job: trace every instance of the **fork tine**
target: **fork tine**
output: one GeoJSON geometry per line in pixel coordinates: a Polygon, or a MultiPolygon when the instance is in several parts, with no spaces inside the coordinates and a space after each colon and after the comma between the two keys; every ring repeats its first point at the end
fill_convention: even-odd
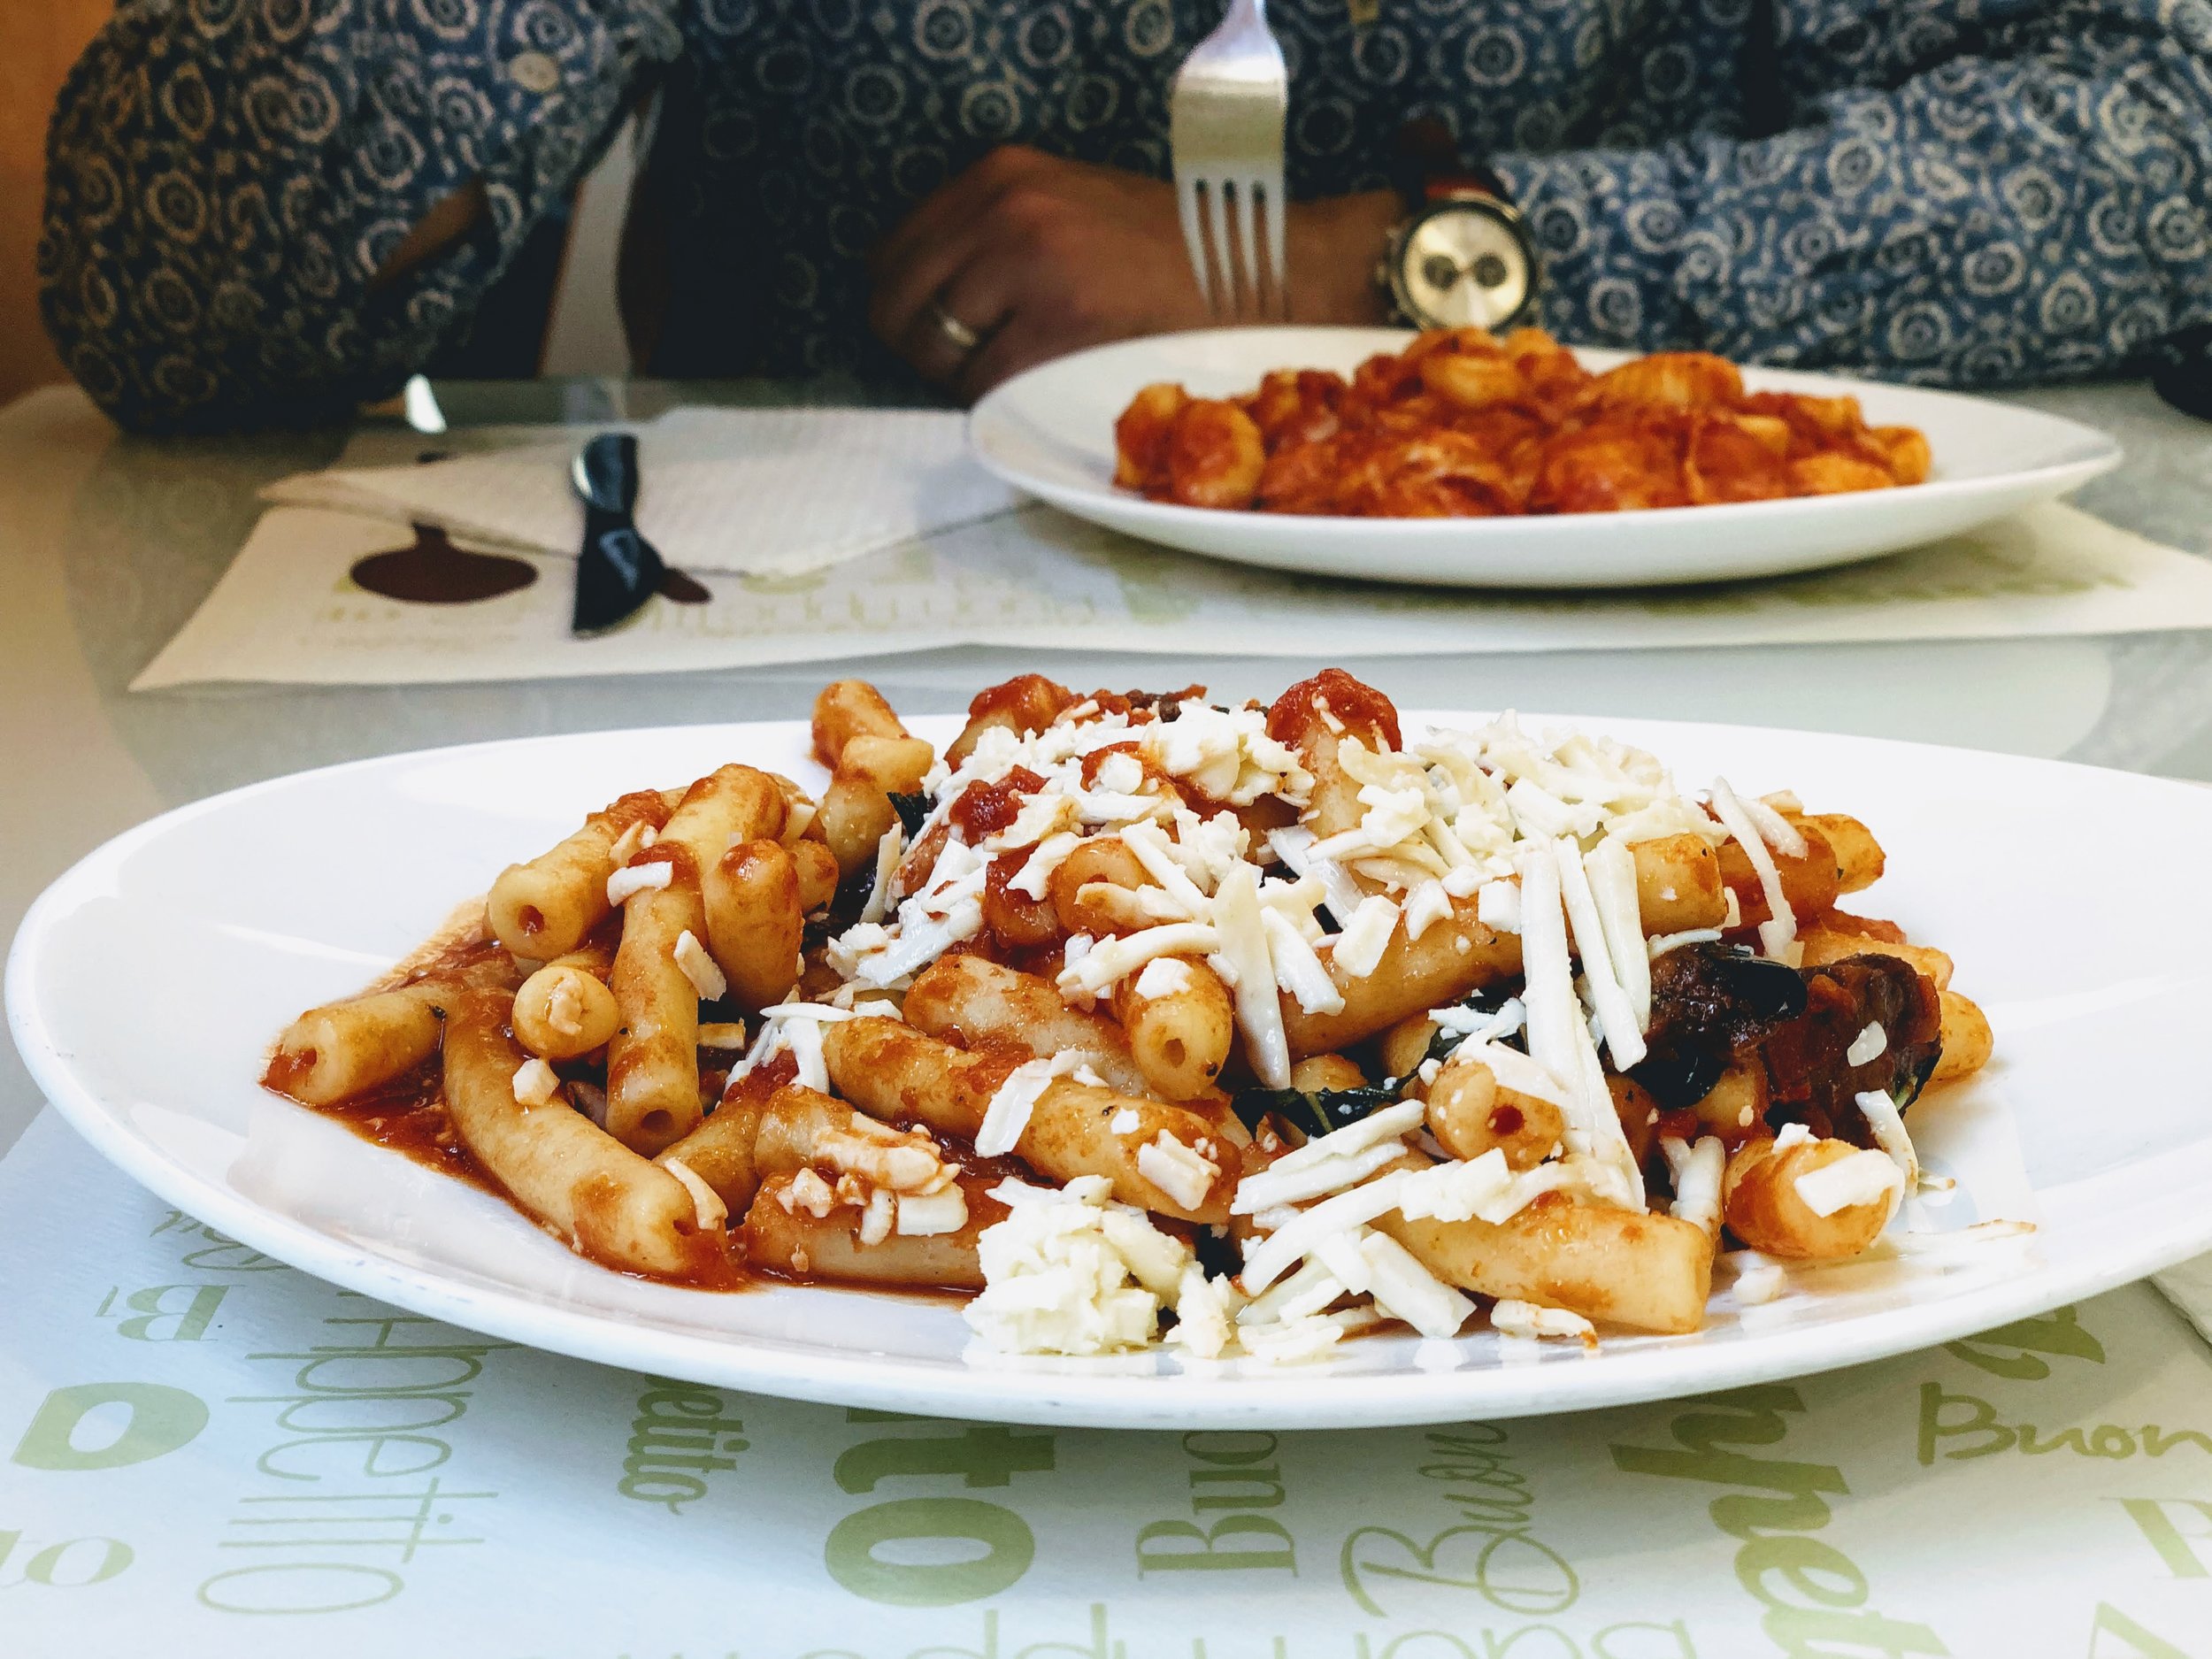
{"type": "Polygon", "coordinates": [[[1273,316],[1280,299],[1280,280],[1268,241],[1268,217],[1272,203],[1263,173],[1251,171],[1239,179],[1239,219],[1243,248],[1247,254],[1246,269],[1252,319],[1263,322],[1273,316]]]}
{"type": "Polygon", "coordinates": [[[1200,196],[1202,181],[1196,177],[1179,170],[1174,182],[1182,230],[1200,296],[1210,315],[1217,316],[1217,308],[1210,273],[1200,196]]]}
{"type": "Polygon", "coordinates": [[[1283,175],[1279,168],[1270,174],[1262,184],[1262,209],[1264,218],[1264,241],[1269,283],[1274,315],[1286,322],[1291,317],[1286,254],[1286,210],[1283,175]]]}
{"type": "Polygon", "coordinates": [[[1217,177],[1208,182],[1209,222],[1217,264],[1218,300],[1214,313],[1216,321],[1235,322],[1240,309],[1238,279],[1239,257],[1241,251],[1227,179],[1217,177]]]}

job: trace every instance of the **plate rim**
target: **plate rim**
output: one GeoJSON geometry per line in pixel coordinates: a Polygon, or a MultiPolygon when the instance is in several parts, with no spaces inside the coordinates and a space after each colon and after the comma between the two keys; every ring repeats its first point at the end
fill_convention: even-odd
{"type": "MultiPolygon", "coordinates": [[[[961,1418],[1067,1427],[1341,1429],[1434,1424],[1475,1412],[1501,1419],[1665,1401],[1723,1388],[1795,1379],[1906,1354],[2124,1286],[2212,1248],[2212,1203],[2154,1233],[2124,1234],[2063,1266],[2045,1265],[1961,1294],[1832,1323],[1766,1332],[1734,1348],[1725,1379],[1705,1375],[1713,1349],[1686,1342],[1569,1364],[1361,1374],[1228,1371],[1217,1377],[890,1363],[859,1349],[779,1348],[625,1323],[619,1317],[405,1266],[331,1237],[204,1178],[167,1155],[80,1081],[50,1033],[39,969],[52,933],[103,872],[179,825],[259,795],[334,775],[462,757],[478,750],[672,734],[803,730],[803,720],[662,725],[487,740],[364,757],[265,779],[178,805],[107,840],[54,879],[27,909],[12,942],[3,984],[12,1041],[47,1102],[96,1151],[150,1191],[242,1242],[314,1277],[462,1328],[593,1363],[802,1401],[915,1410],[961,1418]]],[[[2092,775],[2203,801],[2187,780],[1901,739],[1705,722],[1525,712],[1525,721],[1593,727],[1615,718],[1648,727],[1816,739],[2092,775]]],[[[1406,710],[1408,721],[1481,718],[1475,710],[1406,710]]]]}

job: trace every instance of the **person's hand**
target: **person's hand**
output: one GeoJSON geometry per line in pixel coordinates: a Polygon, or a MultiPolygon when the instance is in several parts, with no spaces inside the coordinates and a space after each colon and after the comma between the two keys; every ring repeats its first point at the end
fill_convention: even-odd
{"type": "MultiPolygon", "coordinates": [[[[1018,145],[996,150],[931,195],[874,250],[870,322],[876,334],[924,375],[970,399],[1035,363],[1110,340],[1204,326],[1210,320],[1191,272],[1171,184],[1137,174],[1056,158],[1018,145]],[[964,347],[945,319],[978,338],[973,349],[964,347]]],[[[1387,229],[1402,212],[1394,193],[1378,192],[1291,206],[1285,226],[1293,315],[1300,322],[1375,322],[1381,317],[1371,275],[1387,229]]]]}

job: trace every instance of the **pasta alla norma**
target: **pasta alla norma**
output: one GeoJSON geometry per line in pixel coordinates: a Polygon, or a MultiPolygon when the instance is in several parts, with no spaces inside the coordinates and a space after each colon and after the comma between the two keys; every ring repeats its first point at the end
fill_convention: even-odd
{"type": "Polygon", "coordinates": [[[1844,1260],[1874,1248],[1924,1176],[1911,1140],[1914,1103],[1988,1060],[1991,1032],[1940,951],[1844,902],[1883,874],[1884,849],[1865,824],[1715,779],[1682,788],[1657,758],[1599,735],[1532,731],[1510,716],[1468,729],[1408,730],[1381,692],[1329,669],[1263,705],[1217,705],[1202,691],[1082,695],[1033,673],[986,690],[941,756],[863,681],[826,687],[812,722],[820,789],[742,763],[610,802],[554,847],[496,875],[483,902],[380,987],[300,1016],[275,1044],[267,1086],[498,1193],[580,1252],[613,1269],[718,1289],[764,1279],[954,1290],[985,1348],[1082,1356],[1164,1346],[1189,1359],[1310,1360],[1366,1327],[1592,1340],[1602,1331],[1686,1333],[1704,1324],[1722,1252],[1757,1251],[1759,1294],[1775,1294],[1791,1263],[1844,1260]]]}

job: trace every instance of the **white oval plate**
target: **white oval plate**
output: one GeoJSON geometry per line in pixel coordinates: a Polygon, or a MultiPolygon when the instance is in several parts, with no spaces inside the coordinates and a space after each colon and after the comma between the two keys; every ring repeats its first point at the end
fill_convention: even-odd
{"type": "MultiPolygon", "coordinates": [[[[948,1302],[792,1286],[722,1295],[652,1284],[592,1266],[498,1202],[260,1089],[255,1081],[274,1033],[303,1007],[354,991],[419,942],[503,865],[549,846],[588,810],[633,787],[696,776],[733,757],[818,781],[799,723],[665,729],[524,740],[376,759],[277,780],[176,810],[111,841],[57,881],[29,911],[10,956],[6,988],[15,1041],[47,1095],[99,1150],[164,1198],[253,1247],[362,1294],[505,1339],[645,1371],[793,1397],[992,1420],[1125,1426],[1344,1426],[1507,1417],[1687,1394],[1864,1361],[1959,1336],[2121,1284],[2212,1246],[2212,1087],[2200,1056],[2212,905],[2201,851],[2212,842],[2212,792],[2129,774],[1900,743],[1731,727],[1617,721],[1601,727],[1663,755],[1687,786],[1724,771],[1739,788],[1795,787],[1809,803],[1861,815],[1889,848],[1891,873],[1861,904],[1949,951],[1997,1030],[1997,1060],[1980,1079],[1916,1107],[1911,1120],[1927,1162],[1961,1181],[1953,1203],[1907,1211],[1916,1225],[1951,1229],[1978,1217],[2033,1220],[2032,1237],[1821,1271],[1817,1287],[1755,1308],[1717,1294],[1708,1330],[1683,1338],[1607,1337],[1598,1351],[1473,1334],[1448,1342],[1363,1336],[1314,1366],[1180,1369],[1166,1359],[995,1366],[966,1357],[968,1331],[948,1302]]],[[[928,719],[917,729],[941,743],[956,723],[928,719]]]]}
{"type": "MultiPolygon", "coordinates": [[[[1140,387],[1159,380],[1180,381],[1200,396],[1248,392],[1267,371],[1291,366],[1348,371],[1372,353],[1402,349],[1410,334],[1378,328],[1252,327],[1163,335],[1096,348],[1044,364],[995,388],[971,412],[968,434],[975,458],[1007,482],[1073,515],[1157,544],[1243,563],[1360,579],[1502,588],[1666,585],[1764,576],[1843,564],[1932,541],[2065,494],[2118,464],[2121,448],[2109,435],[2056,416],[1972,396],[1747,365],[1741,371],[1750,389],[1857,396],[1870,423],[1915,425],[1927,434],[1934,460],[1932,480],[1913,488],[1832,496],[1600,514],[1443,519],[1378,519],[1203,510],[1156,503],[1114,487],[1114,422],[1140,387]]],[[[1593,371],[1612,367],[1633,354],[1582,349],[1576,354],[1593,371]]]]}

